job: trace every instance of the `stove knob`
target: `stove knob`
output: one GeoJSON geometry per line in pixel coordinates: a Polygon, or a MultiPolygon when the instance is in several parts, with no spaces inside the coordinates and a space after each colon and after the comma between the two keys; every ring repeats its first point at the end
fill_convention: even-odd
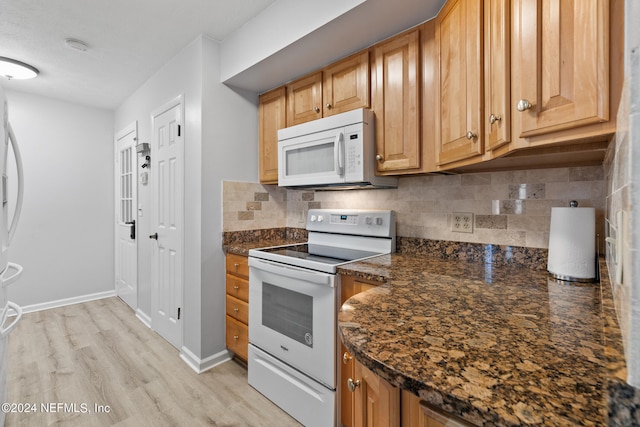
{"type": "Polygon", "coordinates": [[[310,221],[313,222],[315,222],[317,218],[316,215],[311,215],[310,221]]]}
{"type": "Polygon", "coordinates": [[[379,226],[383,224],[383,219],[380,217],[376,217],[376,225],[380,225],[379,226]]]}
{"type": "Polygon", "coordinates": [[[318,215],[318,222],[323,222],[324,218],[322,215],[318,215]]]}

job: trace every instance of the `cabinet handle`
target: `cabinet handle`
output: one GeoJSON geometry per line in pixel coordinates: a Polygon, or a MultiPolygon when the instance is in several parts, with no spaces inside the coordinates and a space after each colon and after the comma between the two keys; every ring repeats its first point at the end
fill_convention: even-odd
{"type": "Polygon", "coordinates": [[[375,158],[376,158],[377,161],[382,162],[383,160],[383,159],[382,155],[378,154],[377,154],[375,158]]]}
{"type": "Polygon", "coordinates": [[[532,108],[534,106],[529,101],[525,99],[520,99],[516,107],[518,111],[523,112],[532,108]]]}
{"type": "Polygon", "coordinates": [[[500,122],[502,118],[500,115],[497,116],[493,114],[491,114],[489,120],[491,125],[497,122],[500,122]]]}
{"type": "Polygon", "coordinates": [[[328,103],[324,106],[328,109],[331,109],[332,108],[332,104],[328,103]]]}
{"type": "Polygon", "coordinates": [[[347,352],[344,352],[343,357],[343,364],[347,364],[348,362],[352,360],[352,356],[347,352]]]}
{"type": "Polygon", "coordinates": [[[466,137],[469,141],[470,140],[477,138],[477,134],[472,132],[473,131],[469,131],[466,133],[466,137]]]}
{"type": "Polygon", "coordinates": [[[354,392],[356,388],[360,386],[360,380],[355,380],[355,381],[350,378],[348,378],[347,382],[348,388],[350,392],[354,392]]]}
{"type": "Polygon", "coordinates": [[[320,112],[320,108],[317,106],[315,106],[314,109],[315,112],[318,113],[320,112]]]}

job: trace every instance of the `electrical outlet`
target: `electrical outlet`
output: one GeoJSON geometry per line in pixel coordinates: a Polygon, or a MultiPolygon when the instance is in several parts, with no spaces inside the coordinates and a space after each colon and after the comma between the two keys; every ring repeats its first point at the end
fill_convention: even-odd
{"type": "Polygon", "coordinates": [[[473,233],[473,222],[474,214],[470,213],[452,212],[452,232],[473,233]]]}

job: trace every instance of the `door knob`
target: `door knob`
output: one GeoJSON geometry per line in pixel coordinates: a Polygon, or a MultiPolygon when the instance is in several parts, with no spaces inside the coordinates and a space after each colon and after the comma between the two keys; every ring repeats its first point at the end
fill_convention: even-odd
{"type": "Polygon", "coordinates": [[[516,107],[518,111],[523,112],[532,108],[533,106],[529,101],[525,99],[520,99],[516,107]]]}
{"type": "Polygon", "coordinates": [[[151,235],[149,235],[150,240],[151,239],[158,240],[158,234],[157,232],[151,235]]]}

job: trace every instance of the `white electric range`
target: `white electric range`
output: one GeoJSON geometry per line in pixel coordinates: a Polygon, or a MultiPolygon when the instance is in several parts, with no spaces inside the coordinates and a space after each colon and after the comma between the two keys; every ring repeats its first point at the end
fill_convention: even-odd
{"type": "Polygon", "coordinates": [[[350,210],[310,209],[307,215],[306,228],[308,232],[308,243],[249,250],[249,337],[248,378],[251,385],[304,425],[310,427],[334,426],[337,422],[337,371],[335,366],[337,357],[337,321],[339,278],[336,274],[338,266],[348,263],[394,252],[396,244],[395,212],[387,210],[350,210]]]}

